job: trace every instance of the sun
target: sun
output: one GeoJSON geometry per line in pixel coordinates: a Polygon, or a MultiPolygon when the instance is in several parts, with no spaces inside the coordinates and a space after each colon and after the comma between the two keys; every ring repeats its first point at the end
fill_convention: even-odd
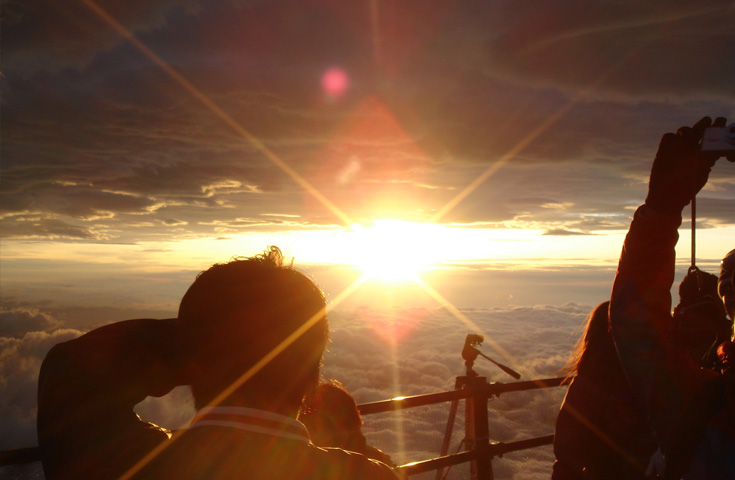
{"type": "Polygon", "coordinates": [[[438,262],[436,245],[432,243],[437,239],[436,232],[438,225],[418,223],[387,219],[373,220],[371,225],[353,225],[350,232],[353,256],[352,262],[363,271],[364,279],[389,283],[396,282],[417,281],[422,271],[434,268],[438,262]]]}

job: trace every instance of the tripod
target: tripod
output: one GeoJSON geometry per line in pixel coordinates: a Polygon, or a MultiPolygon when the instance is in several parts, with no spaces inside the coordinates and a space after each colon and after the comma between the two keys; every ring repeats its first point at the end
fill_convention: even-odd
{"type": "MultiPolygon", "coordinates": [[[[471,463],[471,479],[476,480],[493,480],[493,475],[489,452],[489,435],[487,409],[488,396],[486,386],[488,385],[486,377],[479,376],[472,368],[478,355],[488,360],[516,379],[520,379],[521,375],[508,367],[497,362],[484,354],[476,348],[485,339],[480,335],[468,334],[462,352],[462,356],[465,361],[466,375],[456,377],[455,390],[461,389],[478,390],[476,394],[465,399],[465,439],[468,443],[469,448],[476,453],[477,459],[471,463]]],[[[447,456],[457,411],[459,399],[454,399],[451,404],[440,456],[447,456]]],[[[442,480],[445,476],[445,468],[437,469],[436,480],[442,480]]]]}

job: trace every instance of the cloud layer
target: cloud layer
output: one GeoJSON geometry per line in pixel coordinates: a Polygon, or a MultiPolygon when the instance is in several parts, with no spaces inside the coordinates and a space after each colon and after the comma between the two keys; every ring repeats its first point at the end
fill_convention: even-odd
{"type": "MultiPolygon", "coordinates": [[[[498,226],[532,219],[552,235],[620,228],[623,208],[641,202],[649,163],[660,135],[707,114],[735,117],[732,86],[735,80],[732,3],[721,1],[698,7],[682,1],[655,7],[634,2],[570,2],[524,9],[511,2],[434,2],[420,7],[381,1],[361,11],[335,2],[226,2],[205,6],[194,0],[125,3],[124,8],[105,1],[60,6],[41,1],[7,3],[3,32],[4,58],[2,138],[3,183],[0,189],[0,221],[4,238],[128,241],[336,225],[345,221],[302,183],[306,181],[353,221],[389,216],[427,220],[494,163],[503,166],[441,220],[492,223],[498,226]],[[345,73],[348,85],[338,94],[322,89],[322,76],[331,69],[345,73]],[[299,176],[297,182],[282,168],[281,161],[299,176]],[[144,46],[137,49],[125,35],[144,46]]],[[[733,192],[704,192],[723,206],[705,212],[712,225],[733,224],[733,192]]],[[[717,165],[718,182],[732,184],[734,169],[717,165]]]]}
{"type": "MultiPolygon", "coordinates": [[[[53,345],[79,336],[82,332],[70,329],[56,329],[50,332],[40,329],[45,325],[39,325],[37,319],[41,314],[34,312],[30,315],[20,309],[12,311],[0,311],[0,324],[3,328],[12,327],[12,337],[5,332],[0,338],[0,383],[3,393],[0,403],[0,429],[1,434],[0,450],[33,446],[37,445],[36,432],[36,403],[38,374],[43,358],[53,345]]],[[[49,316],[43,315],[45,321],[49,316]]]]}

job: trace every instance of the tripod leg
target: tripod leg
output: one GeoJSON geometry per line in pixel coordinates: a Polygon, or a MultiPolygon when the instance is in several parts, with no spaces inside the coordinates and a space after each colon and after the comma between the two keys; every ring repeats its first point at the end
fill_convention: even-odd
{"type": "MultiPolygon", "coordinates": [[[[455,399],[451,404],[446,427],[443,441],[440,453],[440,456],[446,456],[448,453],[455,421],[459,400],[455,399]]],[[[444,474],[444,467],[436,470],[436,480],[441,480],[444,474]]]]}

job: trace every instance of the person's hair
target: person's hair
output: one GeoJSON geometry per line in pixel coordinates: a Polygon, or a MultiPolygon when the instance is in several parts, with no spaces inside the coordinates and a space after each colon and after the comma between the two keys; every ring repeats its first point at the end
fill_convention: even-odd
{"type": "Polygon", "coordinates": [[[696,267],[690,267],[689,271],[679,286],[679,293],[680,301],[673,310],[671,327],[674,341],[679,345],[685,348],[696,362],[702,367],[710,368],[717,362],[716,347],[723,341],[730,338],[732,323],[727,318],[725,307],[717,292],[718,286],[718,277],[712,274],[700,270],[696,267]]]}
{"type": "Polygon", "coordinates": [[[689,271],[679,284],[678,293],[679,291],[679,302],[678,307],[684,307],[701,301],[703,297],[711,297],[718,300],[718,276],[705,272],[695,267],[690,267],[689,271]]]}
{"type": "Polygon", "coordinates": [[[289,265],[284,265],[282,252],[276,247],[270,247],[265,253],[250,258],[236,258],[226,264],[216,264],[200,274],[181,300],[179,314],[184,346],[188,350],[192,374],[191,385],[197,409],[207,405],[268,355],[281,351],[258,370],[231,395],[246,399],[249,405],[255,407],[278,404],[297,409],[307,391],[317,385],[322,358],[328,339],[328,328],[324,296],[315,283],[289,265]]]}
{"type": "Polygon", "coordinates": [[[576,344],[572,354],[561,372],[567,376],[566,382],[570,381],[577,373],[583,372],[590,360],[590,356],[587,352],[591,350],[596,351],[606,351],[615,349],[614,342],[611,334],[609,330],[609,301],[605,301],[594,308],[587,317],[585,331],[576,344]]]}
{"type": "Polygon", "coordinates": [[[335,380],[320,383],[314,394],[310,396],[299,415],[299,420],[306,425],[313,442],[320,446],[338,447],[360,452],[364,451],[365,439],[361,432],[363,422],[355,400],[339,381],[335,380]]]}

